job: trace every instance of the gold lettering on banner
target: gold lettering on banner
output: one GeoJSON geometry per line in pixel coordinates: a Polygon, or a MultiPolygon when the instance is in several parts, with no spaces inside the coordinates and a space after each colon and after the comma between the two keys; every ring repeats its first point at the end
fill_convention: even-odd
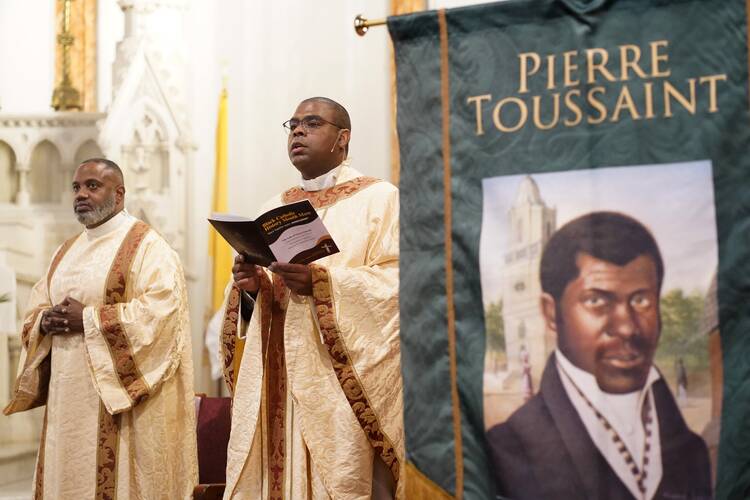
{"type": "Polygon", "coordinates": [[[632,70],[639,78],[643,79],[647,78],[647,74],[643,71],[639,65],[639,63],[641,56],[641,51],[639,47],[635,45],[624,45],[620,47],[621,69],[621,80],[625,81],[629,80],[629,76],[628,71],[632,69],[632,70]],[[632,59],[628,56],[632,53],[632,59]]]}
{"type": "Polygon", "coordinates": [[[636,108],[635,104],[627,86],[623,86],[622,90],[616,104],[611,120],[613,122],[619,121],[620,112],[624,109],[629,110],[632,120],[639,120],[640,116],[636,108]]]}
{"type": "Polygon", "coordinates": [[[566,107],[574,113],[575,117],[573,120],[567,119],[564,120],[564,124],[568,127],[572,127],[576,126],[581,123],[583,116],[582,111],[580,107],[572,98],[574,96],[580,97],[580,90],[576,89],[569,92],[565,95],[565,103],[566,107]]]}
{"type": "Polygon", "coordinates": [[[615,76],[606,68],[609,56],[607,50],[600,48],[595,48],[586,50],[586,56],[588,72],[588,78],[587,80],[589,84],[593,83],[597,81],[596,76],[597,73],[601,74],[607,81],[616,81],[615,76]]]}
{"type": "Polygon", "coordinates": [[[541,65],[541,60],[538,54],[534,53],[519,54],[520,64],[520,84],[519,93],[522,94],[528,92],[527,80],[529,76],[534,75],[539,69],[541,65]],[[532,63],[532,67],[528,69],[528,63],[529,59],[532,63]]]}
{"type": "Polygon", "coordinates": [[[542,123],[541,116],[541,96],[533,96],[533,120],[536,127],[541,130],[548,130],[556,126],[559,120],[560,106],[560,93],[556,93],[552,94],[553,100],[553,118],[548,124],[542,123]]]}
{"type": "Polygon", "coordinates": [[[504,132],[513,132],[518,130],[524,126],[528,116],[528,110],[525,103],[521,99],[513,97],[509,97],[497,103],[493,112],[493,120],[497,129],[504,132]],[[512,126],[506,126],[501,119],[501,113],[502,107],[507,103],[515,103],[518,108],[520,115],[518,122],[512,126]]]}
{"type": "Polygon", "coordinates": [[[490,120],[496,131],[502,133],[513,133],[530,126],[543,131],[554,129],[559,126],[574,127],[584,124],[593,125],[631,120],[669,119],[679,112],[694,116],[704,112],[712,114],[719,112],[719,94],[728,78],[725,73],[698,76],[679,81],[668,80],[672,76],[668,40],[655,40],[643,46],[628,43],[612,48],[599,47],[548,54],[525,52],[518,54],[518,87],[516,95],[495,96],[487,92],[467,96],[465,101],[475,121],[474,135],[479,136],[486,135],[490,120]],[[562,93],[549,91],[563,89],[562,93]]]}
{"type": "Polygon", "coordinates": [[[660,54],[659,49],[668,47],[668,41],[662,40],[650,43],[651,49],[652,72],[651,75],[654,78],[659,78],[671,76],[671,70],[667,69],[659,69],[659,63],[663,61],[664,63],[668,63],[668,55],[664,54],[660,54]]]}
{"type": "Polygon", "coordinates": [[[578,70],[578,65],[572,64],[572,59],[577,53],[577,51],[569,51],[564,53],[563,52],[564,70],[564,86],[567,87],[577,85],[581,82],[578,80],[574,80],[572,76],[574,71],[578,70]]]}
{"type": "Polygon", "coordinates": [[[492,98],[490,94],[483,95],[470,97],[466,100],[468,104],[475,103],[476,123],[476,135],[484,135],[484,130],[482,124],[482,110],[481,106],[482,102],[486,100],[488,101],[492,98]]]}
{"type": "Polygon", "coordinates": [[[717,96],[716,81],[726,81],[728,77],[724,74],[720,75],[716,75],[704,76],[699,79],[699,84],[708,83],[709,87],[709,112],[714,113],[718,111],[717,102],[717,96]]]}
{"type": "Polygon", "coordinates": [[[553,55],[547,55],[548,64],[547,62],[548,69],[547,74],[548,72],[548,77],[547,90],[551,90],[555,88],[555,56],[553,55]]]}
{"type": "Polygon", "coordinates": [[[588,95],[588,103],[599,112],[599,118],[593,118],[589,115],[588,122],[590,124],[599,124],[605,121],[607,117],[607,109],[602,102],[595,98],[595,94],[600,93],[604,93],[605,91],[604,87],[594,87],[589,90],[588,95]]]}
{"type": "Polygon", "coordinates": [[[684,107],[691,114],[695,114],[696,107],[695,104],[695,79],[689,79],[689,88],[690,96],[688,99],[683,95],[669,82],[664,82],[664,95],[665,117],[671,117],[673,116],[671,104],[672,97],[684,107]]]}
{"type": "Polygon", "coordinates": [[[644,84],[645,101],[646,105],[645,119],[649,119],[654,118],[653,101],[653,82],[648,82],[644,84]]]}

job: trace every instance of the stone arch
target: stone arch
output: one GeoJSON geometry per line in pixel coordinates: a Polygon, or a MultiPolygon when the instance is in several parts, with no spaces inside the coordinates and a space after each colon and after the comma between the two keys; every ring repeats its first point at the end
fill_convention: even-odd
{"type": "Polygon", "coordinates": [[[4,141],[0,140],[0,203],[10,203],[14,200],[18,187],[18,177],[15,166],[16,164],[16,154],[12,147],[4,141]]]}
{"type": "MultiPolygon", "coordinates": [[[[72,181],[77,167],[84,161],[91,158],[99,158],[103,157],[103,153],[97,143],[92,139],[88,139],[80,144],[76,150],[71,164],[63,166],[61,173],[62,179],[62,191],[67,193],[66,188],[72,181]]],[[[63,196],[63,202],[72,201],[72,192],[70,192],[70,197],[63,196]]]]}
{"type": "Polygon", "coordinates": [[[74,156],[74,162],[76,167],[82,162],[88,159],[93,158],[100,158],[104,156],[103,153],[97,143],[92,139],[88,139],[79,146],[74,156]]]}
{"type": "Polygon", "coordinates": [[[29,190],[32,203],[59,203],[61,200],[62,188],[62,175],[61,155],[57,147],[51,142],[45,139],[38,143],[32,151],[29,165],[30,169],[29,174],[29,190]]]}

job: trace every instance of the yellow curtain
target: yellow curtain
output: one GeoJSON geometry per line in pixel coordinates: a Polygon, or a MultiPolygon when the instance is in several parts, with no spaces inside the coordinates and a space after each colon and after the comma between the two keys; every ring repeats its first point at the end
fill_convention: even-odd
{"type": "MultiPolygon", "coordinates": [[[[392,118],[391,135],[391,182],[398,187],[400,174],[400,162],[399,145],[397,133],[397,98],[395,58],[391,56],[391,114],[392,118]]],[[[411,13],[427,9],[427,0],[391,0],[391,4],[390,15],[399,15],[411,13]]],[[[391,53],[393,54],[392,46],[391,53]]]]}
{"type": "MultiPolygon", "coordinates": [[[[228,208],[228,92],[223,88],[220,97],[217,123],[215,148],[216,152],[213,196],[212,201],[212,212],[227,212],[228,208]]],[[[230,278],[233,259],[231,247],[213,228],[209,226],[209,256],[212,260],[212,281],[211,312],[212,316],[222,306],[225,288],[230,278]]],[[[234,362],[235,366],[234,374],[238,373],[245,341],[237,340],[234,362]]]]}
{"type": "MultiPolygon", "coordinates": [[[[215,145],[216,150],[214,184],[212,203],[212,212],[227,212],[228,208],[228,113],[227,109],[228,101],[227,90],[223,89],[220,96],[215,145]]],[[[209,256],[213,258],[212,265],[212,298],[211,302],[212,312],[217,311],[222,305],[225,287],[229,279],[232,265],[232,255],[231,248],[224,239],[220,237],[213,227],[209,228],[209,256]]]]}
{"type": "MultiPolygon", "coordinates": [[[[73,0],[70,6],[70,32],[74,40],[70,50],[70,67],[69,74],[72,86],[80,92],[82,111],[91,112],[97,112],[97,0],[73,0]]],[[[62,78],[62,46],[57,42],[56,46],[55,75],[54,86],[58,85],[62,78]]],[[[56,0],[56,17],[55,32],[60,33],[62,28],[64,8],[64,1],[56,0]]]]}

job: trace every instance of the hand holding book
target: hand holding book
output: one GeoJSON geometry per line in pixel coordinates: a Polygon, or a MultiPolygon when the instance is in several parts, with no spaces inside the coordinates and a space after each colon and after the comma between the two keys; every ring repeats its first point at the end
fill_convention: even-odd
{"type": "Polygon", "coordinates": [[[235,257],[234,264],[232,269],[233,279],[236,285],[241,289],[251,294],[254,298],[260,288],[260,275],[263,271],[257,265],[246,262],[243,254],[239,254],[235,257]]]}
{"type": "Polygon", "coordinates": [[[208,220],[213,226],[236,251],[244,256],[245,262],[268,267],[274,262],[300,264],[306,264],[340,251],[325,226],[308,200],[294,203],[275,208],[259,216],[256,220],[225,214],[215,214],[208,220]]]}

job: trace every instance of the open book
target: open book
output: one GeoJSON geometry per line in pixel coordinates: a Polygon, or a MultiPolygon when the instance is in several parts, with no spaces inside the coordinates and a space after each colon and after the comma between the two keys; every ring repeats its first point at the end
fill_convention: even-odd
{"type": "Polygon", "coordinates": [[[247,262],[267,267],[273,262],[306,264],[326,256],[338,253],[339,249],[308,199],[266,211],[255,220],[230,214],[213,214],[208,220],[222,237],[239,253],[243,254],[247,262]]]}

